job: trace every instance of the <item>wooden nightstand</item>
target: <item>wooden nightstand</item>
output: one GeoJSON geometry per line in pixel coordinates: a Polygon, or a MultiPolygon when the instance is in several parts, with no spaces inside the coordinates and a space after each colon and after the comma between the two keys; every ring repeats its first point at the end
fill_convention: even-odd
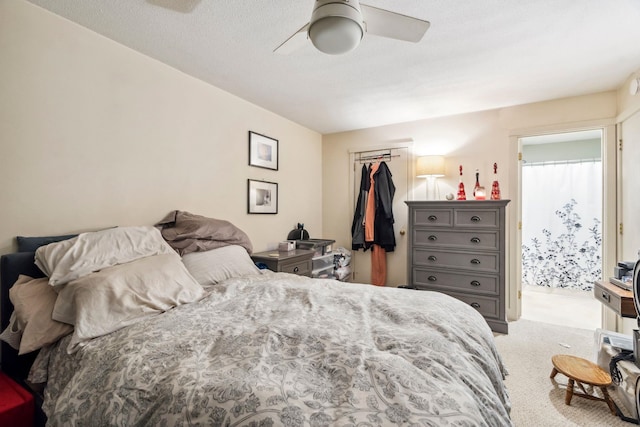
{"type": "Polygon", "coordinates": [[[312,259],[315,252],[311,250],[295,249],[295,250],[283,252],[278,250],[255,253],[250,256],[255,263],[262,263],[266,265],[268,269],[277,272],[283,272],[312,277],[312,259]]]}

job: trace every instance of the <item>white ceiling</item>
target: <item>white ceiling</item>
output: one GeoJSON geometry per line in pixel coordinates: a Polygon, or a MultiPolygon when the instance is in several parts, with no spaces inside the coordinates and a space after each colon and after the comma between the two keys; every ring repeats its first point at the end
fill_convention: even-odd
{"type": "Polygon", "coordinates": [[[30,0],[29,1],[164,63],[323,134],[592,93],[617,89],[632,73],[640,69],[640,0],[364,0],[366,4],[431,21],[431,26],[420,43],[414,44],[368,35],[355,51],[341,56],[324,55],[310,45],[287,56],[273,54],[273,50],[310,19],[313,0],[30,0]]]}

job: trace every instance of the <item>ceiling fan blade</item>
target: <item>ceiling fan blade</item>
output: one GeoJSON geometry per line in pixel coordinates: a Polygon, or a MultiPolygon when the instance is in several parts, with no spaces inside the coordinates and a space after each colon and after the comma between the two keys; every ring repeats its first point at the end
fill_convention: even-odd
{"type": "Polygon", "coordinates": [[[309,22],[302,27],[295,33],[280,45],[274,49],[274,53],[286,55],[303,47],[307,42],[307,31],[309,26],[309,22]]]}
{"type": "Polygon", "coordinates": [[[362,14],[366,25],[367,33],[389,38],[412,42],[419,42],[431,24],[427,21],[366,5],[361,3],[362,14]]]}

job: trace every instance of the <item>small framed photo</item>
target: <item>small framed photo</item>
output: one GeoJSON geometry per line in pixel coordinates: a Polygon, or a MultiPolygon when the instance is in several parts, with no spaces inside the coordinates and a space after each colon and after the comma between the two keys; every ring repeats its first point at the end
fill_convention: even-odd
{"type": "Polygon", "coordinates": [[[278,170],[278,161],[279,155],[278,144],[278,140],[250,131],[249,132],[249,165],[274,170],[278,170]]]}
{"type": "Polygon", "coordinates": [[[248,179],[248,214],[278,214],[278,184],[272,182],[260,181],[248,179]]]}

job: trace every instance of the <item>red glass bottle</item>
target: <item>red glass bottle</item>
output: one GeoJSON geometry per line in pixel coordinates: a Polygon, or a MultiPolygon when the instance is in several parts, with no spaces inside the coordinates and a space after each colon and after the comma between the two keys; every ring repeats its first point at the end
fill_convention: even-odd
{"type": "Polygon", "coordinates": [[[466,200],[466,195],[463,182],[462,179],[462,172],[463,168],[461,164],[459,167],[459,176],[460,174],[457,196],[457,200],[466,200]]]}
{"type": "Polygon", "coordinates": [[[490,200],[500,200],[501,198],[499,183],[497,179],[497,163],[494,163],[493,167],[494,169],[494,180],[492,184],[491,194],[490,198],[492,199],[490,200]]]}

